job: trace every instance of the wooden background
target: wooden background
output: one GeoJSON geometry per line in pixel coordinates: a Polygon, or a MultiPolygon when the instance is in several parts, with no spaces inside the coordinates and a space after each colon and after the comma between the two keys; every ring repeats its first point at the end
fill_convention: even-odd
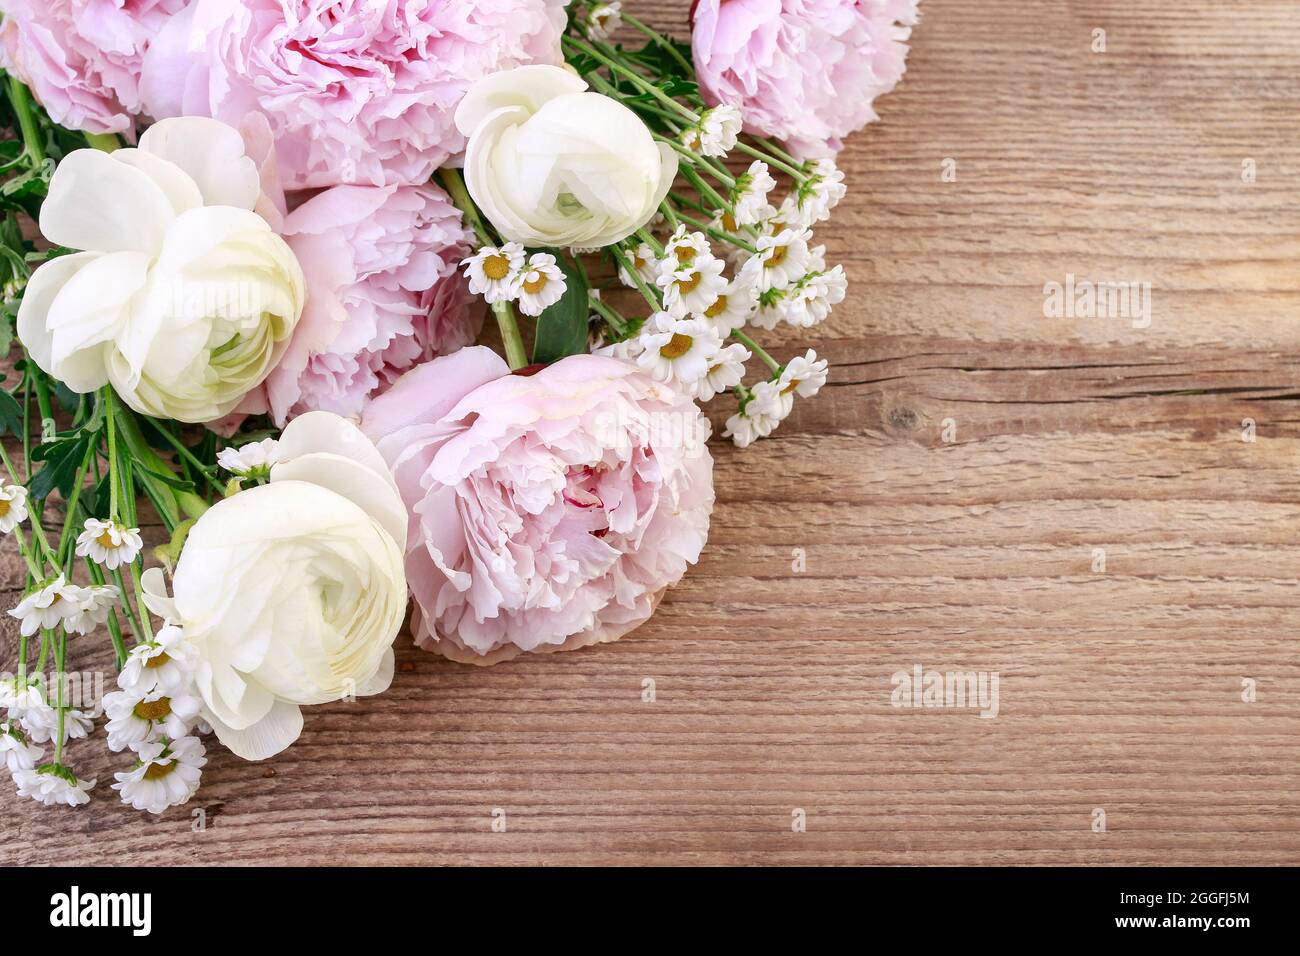
{"type": "MultiPolygon", "coordinates": [[[[65,863],[557,863],[1300,864],[1300,663],[1295,632],[1300,597],[1300,10],[1291,0],[1106,0],[1102,2],[925,0],[904,84],[879,104],[883,121],[855,137],[841,158],[852,193],[821,237],[851,275],[851,298],[811,338],[833,364],[832,385],[767,440],[742,453],[718,444],[714,528],[706,554],[651,622],[619,644],[481,669],[446,663],[399,641],[399,674],[386,697],[309,709],[303,738],[278,759],[251,765],[215,749],[196,801],[154,819],[119,806],[107,786],[123,762],[98,741],[71,749],[78,768],[99,774],[99,800],[75,812],[0,797],[0,861],[65,863]],[[891,673],[914,666],[1000,673],[1000,715],[890,707],[891,673]],[[1152,324],[1143,330],[1122,319],[1044,319],[1043,285],[1067,277],[1152,283],[1152,324]],[[1257,681],[1258,700],[1242,702],[1243,677],[1257,681]],[[940,181],[945,158],[956,160],[956,182],[940,181]],[[1091,53],[1095,29],[1105,30],[1106,53],[1091,53]],[[806,811],[806,833],[791,829],[794,810],[806,811]],[[642,702],[644,679],[655,680],[657,700],[642,702]],[[193,809],[206,811],[206,830],[192,831],[193,809]],[[794,549],[805,549],[806,571],[792,571],[794,549]],[[1105,810],[1107,832],[1093,832],[1094,810],[1105,810]],[[1243,441],[1243,419],[1255,420],[1255,441],[1243,441]]],[[[659,26],[681,28],[687,0],[632,2],[659,26]]],[[[6,551],[6,601],[17,600],[19,565],[6,551]]],[[[75,666],[103,665],[107,654],[78,645],[75,666]]]]}

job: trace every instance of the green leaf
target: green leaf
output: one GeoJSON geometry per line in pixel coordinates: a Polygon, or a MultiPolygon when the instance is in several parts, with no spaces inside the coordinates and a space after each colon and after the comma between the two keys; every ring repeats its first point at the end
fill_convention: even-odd
{"type": "Polygon", "coordinates": [[[56,443],[45,459],[44,465],[31,479],[29,484],[31,496],[35,499],[46,499],[53,490],[58,490],[63,497],[69,497],[77,471],[87,452],[88,444],[86,438],[56,443]]]}
{"type": "Polygon", "coordinates": [[[7,433],[15,435],[21,435],[23,417],[22,408],[18,402],[8,391],[0,389],[0,435],[7,433]]]}
{"type": "Polygon", "coordinates": [[[566,284],[566,291],[561,299],[543,311],[538,317],[532,359],[534,363],[550,363],[567,356],[587,352],[588,325],[590,313],[587,284],[583,276],[559,250],[549,250],[556,258],[557,264],[564,273],[566,284]]]}

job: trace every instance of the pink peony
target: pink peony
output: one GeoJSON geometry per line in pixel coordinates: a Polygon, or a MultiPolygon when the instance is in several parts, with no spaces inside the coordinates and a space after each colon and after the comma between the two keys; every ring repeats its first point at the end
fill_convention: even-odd
{"type": "Polygon", "coordinates": [[[427,182],[434,169],[465,147],[452,117],[467,87],[485,74],[529,62],[560,63],[559,36],[566,20],[563,0],[197,0],[166,26],[146,58],[143,85],[146,107],[156,117],[198,113],[237,123],[252,108],[268,114],[275,132],[285,187],[289,190],[352,183],[379,185],[427,182]]]}
{"type": "Polygon", "coordinates": [[[440,188],[429,186],[338,186],[320,193],[296,209],[285,219],[284,235],[302,265],[307,283],[308,301],[286,356],[265,383],[270,409],[278,424],[307,410],[325,410],[349,417],[359,416],[367,400],[413,365],[472,343],[482,326],[483,311],[475,307],[457,263],[470,251],[471,233],[463,226],[460,213],[440,188]]]}
{"type": "Polygon", "coordinates": [[[729,102],[743,111],[747,131],[783,140],[798,156],[829,157],[842,147],[842,138],[878,118],[873,108],[874,98],[891,90],[904,74],[908,38],[917,18],[917,0],[699,0],[694,13],[692,37],[693,56],[700,85],[710,103],[729,102]]]}
{"type": "Polygon", "coordinates": [[[692,401],[621,360],[592,355],[572,355],[531,375],[510,373],[502,359],[486,347],[472,347],[413,369],[367,409],[362,426],[389,462],[411,517],[407,553],[407,577],[415,599],[412,626],[419,645],[459,661],[489,664],[529,651],[565,650],[617,639],[649,618],[665,589],[679,580],[705,544],[714,497],[706,422],[692,401]]]}
{"type": "Polygon", "coordinates": [[[0,68],[12,73],[27,85],[55,122],[67,128],[95,133],[133,134],[133,116],[141,111],[139,84],[142,60],[147,47],[171,14],[181,9],[188,0],[0,0],[3,22],[0,26],[0,68]]]}

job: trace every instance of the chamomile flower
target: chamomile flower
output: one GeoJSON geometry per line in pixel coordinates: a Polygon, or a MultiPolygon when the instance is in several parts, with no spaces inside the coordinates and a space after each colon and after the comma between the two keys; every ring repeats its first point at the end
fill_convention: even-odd
{"type": "Polygon", "coordinates": [[[84,598],[84,589],[76,585],[67,583],[65,575],[61,573],[58,577],[25,596],[19,604],[8,611],[9,615],[21,621],[20,631],[23,636],[30,636],[41,630],[56,627],[68,617],[79,612],[84,598]]]}
{"type": "Polygon", "coordinates": [[[795,395],[803,398],[810,398],[817,394],[825,383],[828,376],[828,362],[824,359],[818,359],[815,350],[809,349],[804,356],[796,356],[785,365],[775,385],[778,400],[788,416],[795,395]]]}
{"type": "Polygon", "coordinates": [[[744,448],[760,437],[767,437],[788,414],[779,399],[779,394],[773,382],[761,382],[754,386],[742,400],[741,410],[727,420],[723,436],[732,438],[737,447],[744,448]]]}
{"type": "Polygon", "coordinates": [[[787,228],[774,235],[760,237],[756,244],[757,252],[747,260],[742,268],[741,275],[761,292],[774,288],[784,288],[796,281],[805,274],[810,258],[808,243],[812,233],[808,230],[787,228]]]}
{"type": "Polygon", "coordinates": [[[774,329],[785,318],[788,309],[791,289],[771,288],[760,293],[755,290],[756,300],[755,308],[749,317],[748,323],[758,328],[766,330],[774,329]]]}
{"type": "MultiPolygon", "coordinates": [[[[659,263],[654,252],[647,243],[642,242],[631,253],[630,262],[637,275],[647,284],[653,285],[659,272],[659,263]]],[[[621,283],[630,288],[636,287],[637,283],[624,265],[619,265],[618,276],[621,283]]]]}
{"type": "Polygon", "coordinates": [[[683,223],[679,225],[664,244],[664,254],[658,265],[658,274],[672,273],[688,267],[694,263],[697,258],[714,258],[707,237],[701,232],[690,232],[683,223]]]}
{"type": "Polygon", "coordinates": [[[810,327],[828,318],[833,306],[843,301],[848,284],[841,265],[837,265],[829,271],[815,271],[807,274],[788,290],[787,303],[783,316],[789,324],[801,327],[810,327]]]}
{"type": "Polygon", "coordinates": [[[674,271],[661,271],[657,283],[663,291],[663,302],[664,310],[675,316],[681,317],[691,313],[702,313],[713,304],[728,286],[728,281],[722,274],[725,263],[711,255],[694,256],[693,261],[674,271]]]}
{"type": "Polygon", "coordinates": [[[268,479],[272,468],[279,460],[279,442],[273,438],[267,438],[260,441],[247,443],[237,448],[233,447],[224,448],[217,454],[217,464],[226,471],[240,477],[255,479],[268,479]]]}
{"type": "MultiPolygon", "coordinates": [[[[776,185],[774,178],[770,175],[768,165],[760,160],[755,160],[736,180],[730,196],[734,210],[733,217],[734,224],[743,225],[753,225],[758,223],[767,215],[771,214],[772,208],[768,202],[768,194],[776,185]]],[[[735,232],[734,226],[725,231],[735,232]]]]}
{"type": "Polygon", "coordinates": [[[690,151],[708,157],[722,157],[735,148],[743,123],[741,112],[732,104],[720,104],[706,110],[701,116],[699,123],[682,131],[680,138],[683,145],[690,151]]]}
{"type": "Polygon", "coordinates": [[[729,388],[739,384],[743,379],[745,371],[745,364],[751,357],[750,351],[741,343],[734,343],[724,347],[716,354],[705,375],[696,383],[694,395],[701,402],[707,401],[729,388]]]}
{"type": "Polygon", "coordinates": [[[132,563],[143,547],[143,542],[138,528],[127,528],[114,521],[89,518],[84,521],[84,529],[76,538],[76,555],[90,558],[96,563],[104,566],[111,570],[132,563]]]}
{"type": "Polygon", "coordinates": [[[566,289],[566,282],[562,270],[557,266],[555,257],[548,253],[535,253],[529,259],[521,278],[519,297],[519,309],[521,313],[531,316],[538,316],[548,307],[561,299],[566,289]]]}
{"type": "Polygon", "coordinates": [[[170,695],[157,692],[142,697],[122,690],[104,695],[103,704],[108,721],[106,727],[110,749],[117,752],[161,736],[173,739],[187,735],[197,720],[201,707],[201,699],[188,691],[170,695]]]}
{"type": "Polygon", "coordinates": [[[175,694],[182,692],[190,683],[197,658],[197,650],[186,638],[181,628],[174,625],[167,625],[157,632],[152,642],[137,645],[131,651],[118,677],[119,688],[143,697],[153,693],[175,694]]]}
{"type": "Polygon", "coordinates": [[[844,176],[831,159],[820,159],[813,163],[809,177],[797,188],[795,195],[795,203],[801,215],[802,222],[807,225],[830,218],[830,211],[842,200],[846,193],[846,188],[843,183],[844,176]]]}
{"type": "Polygon", "coordinates": [[[11,720],[16,720],[31,742],[42,743],[52,741],[57,732],[57,711],[48,702],[41,686],[34,682],[17,690],[9,706],[9,716],[11,720]]]}
{"type": "Polygon", "coordinates": [[[14,484],[0,485],[0,533],[9,534],[20,523],[28,517],[27,499],[28,491],[26,487],[14,484]]]}
{"type": "Polygon", "coordinates": [[[640,335],[641,352],[635,362],[660,382],[692,386],[706,375],[722,344],[715,329],[706,320],[677,318],[665,312],[657,312],[649,318],[640,335]]]}
{"type": "Polygon", "coordinates": [[[758,292],[753,286],[738,277],[732,280],[710,305],[701,312],[700,316],[710,321],[719,334],[724,337],[731,332],[743,327],[756,310],[758,301],[758,292]]]}
{"type": "Polygon", "coordinates": [[[169,807],[186,803],[198,789],[202,767],[207,763],[203,745],[196,737],[186,736],[171,740],[146,742],[136,748],[139,759],[132,771],[114,773],[115,781],[111,788],[118,791],[123,802],[138,810],[159,814],[169,807]]]}
{"type": "Polygon", "coordinates": [[[522,245],[517,242],[509,242],[500,247],[482,246],[476,254],[462,261],[469,280],[469,288],[471,292],[482,295],[489,304],[513,300],[518,296],[525,253],[522,245]]]}
{"type": "Polygon", "coordinates": [[[11,721],[0,722],[0,756],[11,775],[23,770],[28,771],[34,770],[43,753],[41,748],[29,742],[21,728],[11,721]]]}
{"type": "Polygon", "coordinates": [[[592,40],[603,41],[607,40],[621,27],[621,0],[613,0],[613,2],[597,4],[591,8],[586,21],[586,27],[588,35],[592,40]]]}
{"type": "Polygon", "coordinates": [[[104,624],[110,611],[118,601],[120,593],[115,585],[99,585],[82,588],[82,600],[76,611],[68,616],[64,621],[65,630],[72,634],[85,635],[90,633],[98,626],[104,624]]]}
{"type": "Polygon", "coordinates": [[[89,792],[95,785],[95,779],[85,780],[78,778],[70,768],[50,763],[31,770],[20,770],[13,775],[19,796],[30,797],[48,806],[66,805],[75,807],[89,802],[89,792]]]}

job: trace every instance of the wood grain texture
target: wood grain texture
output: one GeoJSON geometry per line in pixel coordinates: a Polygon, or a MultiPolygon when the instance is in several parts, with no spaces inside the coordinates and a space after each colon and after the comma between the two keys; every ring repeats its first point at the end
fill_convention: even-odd
{"type": "MultiPolygon", "coordinates": [[[[310,709],[301,741],[274,761],[252,765],[215,751],[196,803],[152,820],[102,798],[121,759],[81,743],[73,759],[100,778],[101,799],[78,811],[52,811],[0,797],[0,861],[11,863],[563,863],[1300,864],[1300,661],[1293,627],[1300,613],[1300,190],[1300,8],[1288,0],[925,1],[905,81],[841,156],[851,194],[821,238],[851,274],[850,300],[807,338],[833,362],[832,384],[769,439],[742,453],[716,445],[718,504],[708,551],[651,622],[618,644],[480,669],[449,664],[399,642],[399,674],[385,697],[310,709]],[[1000,714],[892,708],[890,674],[916,665],[1000,673],[1000,714]],[[1153,322],[1043,318],[1043,285],[1067,277],[1151,282],[1153,322]],[[1258,701],[1242,703],[1243,677],[1258,681],[1258,701]],[[1106,30],[1107,53],[1089,51],[1095,28],[1106,30]],[[956,160],[957,181],[940,182],[943,159],[956,160]],[[192,808],[206,810],[207,830],[191,832],[192,808]],[[793,809],[806,810],[807,832],[791,832],[793,809]],[[1093,809],[1106,810],[1107,833],[1092,832],[1093,809]],[[643,679],[656,681],[657,701],[641,702],[643,679]],[[492,832],[493,809],[506,812],[507,832],[492,832]],[[806,571],[792,571],[793,549],[805,549],[806,571]],[[1245,418],[1256,422],[1256,441],[1242,441],[1245,418]]],[[[680,28],[687,0],[635,3],[656,25],[680,28]]],[[[103,666],[108,655],[80,641],[75,666],[103,666]]],[[[18,562],[6,556],[2,578],[11,600],[21,582],[18,562]]]]}

